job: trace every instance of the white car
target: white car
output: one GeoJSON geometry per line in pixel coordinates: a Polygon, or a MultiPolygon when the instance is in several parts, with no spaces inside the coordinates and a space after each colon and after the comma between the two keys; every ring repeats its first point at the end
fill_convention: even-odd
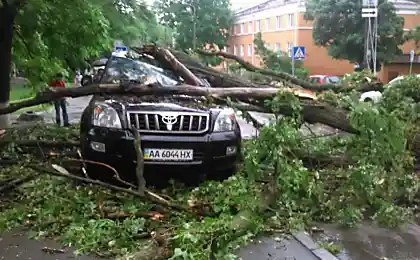
{"type": "MultiPolygon", "coordinates": [[[[382,96],[382,93],[378,91],[369,91],[362,94],[359,100],[363,102],[368,102],[377,103],[381,100],[382,96]]],[[[383,87],[385,88],[389,87],[393,85],[403,79],[409,76],[410,75],[404,75],[396,77],[387,84],[383,87]]],[[[420,78],[420,74],[417,74],[413,75],[420,78]]]]}

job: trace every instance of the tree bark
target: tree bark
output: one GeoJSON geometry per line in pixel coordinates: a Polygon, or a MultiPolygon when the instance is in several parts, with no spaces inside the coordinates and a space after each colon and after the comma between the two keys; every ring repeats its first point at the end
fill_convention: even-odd
{"type": "MultiPolygon", "coordinates": [[[[0,115],[14,112],[22,108],[42,104],[65,97],[77,97],[96,94],[100,94],[125,95],[129,94],[141,97],[146,95],[161,96],[170,96],[185,95],[193,97],[205,97],[211,99],[218,99],[219,101],[224,98],[228,98],[247,103],[252,103],[256,101],[263,101],[275,97],[279,90],[278,88],[209,88],[186,85],[179,85],[175,87],[155,85],[148,85],[132,84],[124,86],[116,84],[94,84],[80,88],[57,88],[38,93],[34,98],[15,103],[4,109],[0,109],[0,115]]],[[[313,100],[302,100],[301,104],[303,108],[302,113],[304,120],[310,123],[321,123],[351,133],[358,133],[358,131],[351,126],[347,117],[347,111],[313,100]]],[[[279,113],[290,116],[295,112],[290,105],[286,103],[278,103],[277,106],[279,113]]],[[[263,102],[259,102],[261,107],[267,108],[263,102]]]]}
{"type": "MultiPolygon", "coordinates": [[[[14,11],[13,13],[10,7],[3,5],[0,9],[0,74],[0,108],[8,107],[10,96],[10,82],[12,50],[13,30],[13,25],[15,17],[14,11]]],[[[9,119],[8,115],[0,115],[0,130],[8,127],[9,123],[9,119]]]]}

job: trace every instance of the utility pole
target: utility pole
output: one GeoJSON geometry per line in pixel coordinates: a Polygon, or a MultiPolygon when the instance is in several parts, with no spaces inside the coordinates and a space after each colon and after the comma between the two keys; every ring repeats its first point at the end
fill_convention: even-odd
{"type": "Polygon", "coordinates": [[[369,69],[372,63],[373,68],[373,72],[376,76],[377,62],[377,49],[378,27],[378,7],[377,9],[378,0],[363,0],[362,13],[362,18],[367,18],[366,32],[365,53],[365,57],[366,63],[369,69]]]}

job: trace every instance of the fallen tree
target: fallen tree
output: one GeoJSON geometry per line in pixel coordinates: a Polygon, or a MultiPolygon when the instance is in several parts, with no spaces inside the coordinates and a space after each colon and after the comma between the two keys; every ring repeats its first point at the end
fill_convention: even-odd
{"type": "MultiPolygon", "coordinates": [[[[415,202],[419,188],[417,175],[413,174],[412,153],[409,149],[416,149],[416,118],[411,107],[401,108],[402,96],[394,103],[389,93],[384,93],[385,99],[378,107],[357,104],[347,109],[302,97],[294,90],[250,83],[238,87],[243,81],[231,76],[225,78],[211,69],[198,66],[198,70],[191,69],[193,62],[186,64],[175,54],[176,59],[155,47],[147,52],[161,61],[167,60],[167,66],[187,78],[192,85],[184,84],[175,88],[162,86],[155,83],[143,84],[102,84],[73,89],[57,89],[40,92],[35,98],[11,105],[0,113],[9,113],[24,107],[44,103],[64,97],[76,97],[95,94],[110,95],[157,96],[170,95],[182,102],[184,95],[205,98],[208,102],[228,105],[244,111],[260,111],[286,115],[268,127],[261,128],[260,138],[245,143],[245,158],[242,171],[232,178],[221,183],[207,183],[192,191],[180,194],[156,194],[145,188],[145,194],[132,190],[120,190],[94,180],[69,174],[58,167],[44,168],[26,163],[23,167],[52,175],[73,179],[133,195],[136,199],[128,205],[140,205],[137,212],[115,211],[104,213],[101,205],[96,213],[91,213],[93,209],[76,210],[72,209],[68,215],[75,214],[80,211],[90,217],[66,232],[67,240],[89,246],[89,250],[97,250],[84,234],[97,234],[92,231],[102,225],[128,225],[128,229],[110,234],[98,232],[103,237],[116,237],[117,241],[133,240],[135,236],[152,238],[145,247],[149,253],[142,252],[136,259],[167,259],[170,255],[193,259],[220,259],[231,252],[235,245],[247,237],[247,233],[255,234],[264,231],[287,230],[316,221],[342,221],[348,224],[355,223],[367,215],[377,220],[393,224],[396,218],[408,215],[411,203],[415,202]],[[317,138],[305,138],[297,129],[303,121],[326,124],[353,134],[321,141],[317,138]],[[147,228],[138,219],[149,218],[150,214],[142,214],[146,208],[154,211],[155,204],[175,210],[168,213],[175,216],[158,228],[153,221],[147,228]],[[203,75],[215,88],[204,88],[199,86],[203,75]],[[107,216],[114,218],[111,222],[101,222],[107,216]],[[121,239],[115,234],[130,234],[121,239]],[[190,211],[194,216],[181,214],[190,211]],[[176,204],[171,195],[181,202],[176,204]],[[190,69],[195,76],[190,75],[186,69],[190,69]],[[209,80],[211,73],[215,73],[214,78],[209,80]],[[197,215],[206,216],[197,220],[197,215]],[[397,205],[394,201],[404,201],[397,205]],[[202,69],[202,74],[195,72],[202,69]],[[216,86],[214,82],[222,82],[216,86]]],[[[59,207],[62,211],[69,210],[56,203],[68,190],[56,178],[54,184],[35,186],[35,190],[59,186],[54,193],[41,198],[43,208],[54,204],[54,210],[47,211],[59,220],[61,215],[56,215],[59,207]]],[[[122,200],[128,198],[102,192],[99,198],[101,203],[78,201],[80,205],[102,204],[102,200],[122,200]]],[[[36,207],[25,207],[20,215],[30,216],[43,211],[36,207]]],[[[108,247],[114,248],[116,242],[95,238],[100,241],[101,249],[108,247]]],[[[414,83],[410,83],[411,89],[405,88],[404,93],[414,93],[414,83]]],[[[81,197],[80,193],[63,198],[75,200],[81,197]]],[[[80,158],[71,160],[89,163],[80,158]]],[[[24,140],[20,140],[19,146],[25,146],[24,140]]],[[[69,223],[58,223],[68,228],[69,223]]],[[[45,157],[46,165],[52,165],[45,157]]],[[[35,138],[37,144],[43,142],[35,138]]],[[[22,181],[15,179],[16,185],[22,181]]],[[[35,145],[28,141],[27,146],[35,145]]],[[[140,248],[137,243],[133,248],[140,248]]]]}

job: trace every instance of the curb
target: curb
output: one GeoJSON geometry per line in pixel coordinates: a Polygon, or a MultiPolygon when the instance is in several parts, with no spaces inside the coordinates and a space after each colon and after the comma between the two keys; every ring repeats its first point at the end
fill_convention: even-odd
{"type": "Polygon", "coordinates": [[[308,233],[304,231],[299,231],[301,232],[293,233],[292,235],[294,239],[295,239],[311,252],[320,260],[339,260],[339,259],[327,250],[314,241],[308,233]]]}

